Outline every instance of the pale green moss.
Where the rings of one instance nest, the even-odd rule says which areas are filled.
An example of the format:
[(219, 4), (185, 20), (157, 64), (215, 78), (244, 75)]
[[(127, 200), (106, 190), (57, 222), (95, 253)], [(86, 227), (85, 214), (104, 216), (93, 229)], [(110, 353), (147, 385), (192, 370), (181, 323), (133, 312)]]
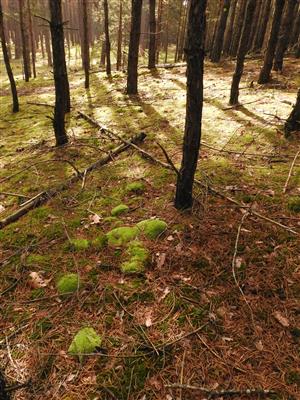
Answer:
[(90, 327), (86, 327), (77, 332), (77, 333), (73, 339), (71, 344), (69, 347), (68, 352), (72, 355), (77, 355), (80, 361), (82, 360), (85, 354), (89, 354), (94, 353), (97, 348), (101, 346), (102, 338), (98, 335), (94, 329)]
[(149, 253), (147, 249), (143, 246), (141, 242), (135, 241), (134, 241), (129, 244), (127, 251), (128, 256), (129, 254), (130, 260), (125, 262), (121, 264), (121, 268), (122, 272), (127, 273), (139, 273), (143, 272), (147, 261), (149, 257)]
[(138, 260), (130, 260), (130, 261), (122, 263), (121, 265), (121, 269), (123, 273), (142, 273), (144, 270), (144, 265)]
[(64, 294), (76, 292), (80, 286), (80, 279), (78, 275), (76, 274), (71, 273), (65, 275), (61, 277), (57, 283), (57, 289), (60, 294)]
[(82, 251), (88, 249), (89, 245), (89, 241), (86, 239), (71, 239), (71, 241), (70, 245), (72, 250), (78, 251)]
[(119, 227), (110, 231), (105, 235), (107, 235), (108, 243), (110, 246), (119, 247), (133, 240), (137, 237), (138, 233), (138, 231), (137, 227)]
[(145, 185), (141, 182), (132, 182), (126, 186), (126, 192), (140, 193), (144, 192), (145, 188)]
[(123, 214), (127, 212), (128, 212), (129, 208), (128, 206), (124, 204), (121, 204), (112, 209), (111, 214), (113, 216), (117, 216), (121, 214)]
[(300, 196), (294, 196), (289, 198), (288, 205), (289, 210), (294, 212), (296, 213), (300, 213)]
[(101, 235), (94, 239), (91, 243), (92, 247), (93, 247), (100, 250), (104, 248), (106, 246), (107, 242), (107, 236), (105, 235)]
[(27, 257), (26, 261), (27, 265), (32, 266), (39, 266), (39, 267), (48, 265), (49, 263), (49, 259), (47, 256), (43, 256), (38, 254), (31, 254)]
[(152, 219), (154, 220), (148, 219), (150, 220), (145, 220), (138, 223), (137, 226), (140, 231), (148, 238), (151, 239), (155, 239), (160, 235), (167, 229), (167, 225), (166, 222), (158, 219)]

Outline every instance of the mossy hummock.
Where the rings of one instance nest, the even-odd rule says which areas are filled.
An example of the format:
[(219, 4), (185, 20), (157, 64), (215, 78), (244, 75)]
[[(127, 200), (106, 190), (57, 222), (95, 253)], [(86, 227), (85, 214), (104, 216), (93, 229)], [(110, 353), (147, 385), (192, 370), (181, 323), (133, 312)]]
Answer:
[(128, 206), (124, 204), (121, 204), (112, 209), (111, 214), (111, 215), (115, 217), (128, 212), (129, 211), (129, 207)]
[(122, 272), (127, 273), (140, 273), (144, 271), (147, 262), (149, 258), (149, 251), (144, 247), (142, 243), (137, 241), (134, 241), (129, 244), (127, 251), (128, 256), (129, 255), (130, 259), (127, 261), (121, 264), (121, 268)]
[(167, 224), (165, 221), (158, 219), (148, 219), (150, 220), (145, 220), (138, 223), (137, 226), (140, 231), (148, 238), (153, 240), (154, 239), (155, 239), (164, 232), (167, 228)]
[(72, 293), (78, 290), (81, 284), (80, 281), (79, 275), (77, 274), (70, 273), (65, 275), (61, 277), (57, 283), (57, 289), (60, 295), (61, 294), (65, 294)]
[(86, 327), (77, 332), (77, 333), (73, 339), (71, 344), (69, 347), (68, 352), (69, 354), (78, 356), (80, 361), (82, 361), (83, 357), (88, 354), (94, 353), (97, 348), (101, 346), (102, 340), (101, 335), (100, 337), (92, 327)]
[(123, 246), (136, 238), (139, 232), (137, 227), (119, 227), (110, 231), (106, 234), (108, 241), (108, 245), (111, 246), (115, 247), (119, 247)]

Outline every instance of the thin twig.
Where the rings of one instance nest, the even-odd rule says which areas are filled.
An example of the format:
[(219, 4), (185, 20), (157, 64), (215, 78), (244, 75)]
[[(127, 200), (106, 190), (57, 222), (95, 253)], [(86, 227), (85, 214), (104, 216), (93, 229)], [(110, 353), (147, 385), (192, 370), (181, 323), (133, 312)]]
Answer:
[(299, 149), (295, 156), (291, 165), (288, 176), (285, 183), (283, 190), (283, 193), (286, 193), (289, 183), (292, 173), (294, 167), (297, 159), (300, 153), (300, 151)]
[(172, 160), (165, 149), (164, 148), (159, 142), (155, 142), (160, 148), (165, 156), (167, 161), (172, 168), (175, 172), (179, 177), (180, 173), (179, 171), (174, 164)]

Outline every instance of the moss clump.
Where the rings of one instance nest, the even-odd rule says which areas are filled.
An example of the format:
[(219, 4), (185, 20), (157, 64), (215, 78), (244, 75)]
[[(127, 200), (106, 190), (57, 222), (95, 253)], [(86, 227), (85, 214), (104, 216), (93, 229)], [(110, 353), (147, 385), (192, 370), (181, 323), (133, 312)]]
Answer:
[(292, 198), (291, 196), (288, 202), (288, 209), (296, 213), (300, 213), (300, 196), (293, 196)]
[(300, 374), (299, 372), (295, 370), (296, 371), (289, 371), (286, 376), (286, 383), (290, 385), (295, 384), (299, 387), (300, 387)]
[(61, 277), (57, 283), (57, 289), (59, 293), (60, 294), (74, 293), (80, 286), (80, 279), (78, 275), (76, 274), (71, 273), (65, 275)]
[(71, 239), (70, 245), (71, 249), (72, 250), (76, 251), (80, 251), (88, 249), (89, 245), (89, 241), (86, 239)]
[(132, 182), (126, 186), (126, 192), (140, 193), (144, 192), (145, 188), (145, 185), (141, 182)]
[(113, 216), (120, 216), (118, 215), (123, 214), (127, 212), (128, 212), (129, 208), (128, 206), (124, 204), (121, 204), (112, 209), (111, 214)]
[(141, 243), (137, 241), (135, 241), (130, 243), (127, 252), (130, 258), (129, 261), (125, 262), (121, 264), (121, 268), (122, 272), (127, 273), (139, 273), (143, 272), (147, 261), (149, 257), (149, 253), (147, 249), (145, 249)]
[(73, 339), (71, 344), (69, 347), (68, 352), (72, 355), (77, 355), (81, 362), (85, 354), (89, 354), (94, 353), (97, 348), (101, 346), (102, 338), (98, 335), (94, 329), (90, 327), (86, 327), (77, 332), (77, 333)]
[(151, 239), (155, 239), (167, 229), (167, 225), (166, 222), (158, 219), (155, 219), (151, 220), (146, 220), (142, 221), (137, 224), (138, 229), (148, 238)]
[(92, 247), (93, 247), (99, 250), (103, 249), (107, 244), (107, 236), (103, 234), (104, 235), (99, 236), (92, 241), (91, 243)]
[(109, 231), (106, 235), (108, 240), (108, 244), (111, 246), (115, 247), (119, 247), (124, 245), (129, 242), (135, 239), (138, 234), (138, 228), (136, 227), (119, 227)]
[(28, 256), (26, 260), (27, 265), (32, 266), (44, 266), (48, 265), (49, 261), (48, 257), (37, 254), (32, 254)]

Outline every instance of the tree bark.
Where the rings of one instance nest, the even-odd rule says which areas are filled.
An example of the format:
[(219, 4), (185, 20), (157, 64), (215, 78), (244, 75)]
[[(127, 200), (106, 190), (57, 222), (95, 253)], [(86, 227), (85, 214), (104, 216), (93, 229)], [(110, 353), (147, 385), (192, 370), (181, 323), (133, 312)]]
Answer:
[(294, 11), (298, 0), (288, 0), (283, 18), (279, 36), (279, 39), (277, 44), (275, 56), (274, 63), (273, 67), (275, 71), (282, 71), (283, 67), (283, 58), (286, 51), (288, 47), (291, 34), (291, 27), (293, 22), (294, 16)]
[(239, 84), (243, 73), (245, 56), (246, 56), (248, 48), (249, 37), (252, 25), (255, 10), (256, 0), (248, 0), (242, 32), (237, 55), (237, 59), (236, 66), (232, 81), (230, 99), (229, 104), (232, 105), (238, 104), (239, 90)]
[(228, 20), (225, 32), (223, 50), (224, 55), (228, 55), (229, 53), (231, 43), (233, 34), (234, 21), (237, 4), (237, 0), (232, 0), (231, 3), (228, 18)]
[(111, 74), (111, 61), (110, 54), (111, 48), (109, 30), (109, 22), (108, 5), (108, 1), (106, 0), (104, 0), (104, 11), (105, 31), (105, 40), (106, 60), (106, 72), (107, 76), (110, 76)]
[(206, 23), (205, 18), (206, 0), (199, 2), (199, 0), (191, 0), (188, 18), (188, 25), (186, 47), (187, 71), (187, 96), (186, 115), (182, 162), (177, 181), (175, 201), (175, 207), (180, 210), (190, 208), (193, 202), (192, 192), (193, 188), (194, 178), (198, 160), (201, 137), (202, 111), (203, 105), (203, 79), (204, 67), (205, 45), (205, 27)]
[(292, 111), (285, 124), (285, 132), (286, 136), (289, 136), (291, 132), (296, 131), (300, 131), (300, 89), (299, 87), (297, 96), (296, 103)]
[(10, 83), (13, 101), (13, 112), (18, 112), (19, 110), (19, 105), (16, 86), (13, 74), (11, 67), (9, 58), (8, 53), (6, 41), (4, 26), (4, 21), (3, 17), (2, 4), (1, 0), (0, 1), (0, 33), (1, 41), (3, 56), (4, 61), (7, 73)]
[(32, 16), (30, 0), (26, 0), (28, 1), (27, 5), (28, 9), (29, 31), (30, 37), (31, 50), (32, 64), (33, 77), (36, 78), (36, 51), (35, 36), (35, 32), (34, 32)]
[(281, 21), (285, 0), (275, 0), (275, 8), (273, 16), (271, 28), (270, 35), (265, 55), (264, 59), (264, 63), (259, 75), (258, 84), (264, 84), (270, 82), (270, 76), (272, 68), (274, 55), (275, 54), (276, 46), (278, 40), (278, 36), (280, 28)]
[(220, 13), (217, 25), (216, 35), (215, 36), (210, 58), (212, 62), (216, 63), (220, 61), (223, 45), (224, 34), (225, 32), (227, 19), (228, 17), (230, 5), (230, 0), (222, 0), (223, 2)]
[(82, 42), (83, 40), (82, 47), (83, 53), (83, 57), (82, 57), (85, 76), (85, 88), (88, 89), (89, 87), (89, 76), (90, 64), (89, 43), (89, 26), (88, 15), (87, 4), (87, 0), (82, 0), (81, 9), (82, 7), (82, 20), (83, 24), (82, 25), (83, 33)]
[(294, 21), (291, 37), (290, 41), (292, 45), (295, 45), (297, 42), (298, 37), (300, 33), (300, 2), (299, 4), (296, 17)]
[(127, 94), (132, 95), (137, 94), (138, 90), (138, 59), (141, 24), (142, 0), (132, 0), (131, 21), (130, 41), (129, 43), (127, 81)]
[(178, 59), (179, 42), (180, 38), (181, 29), (182, 19), (183, 1), (184, 0), (180, 0), (180, 7), (179, 16), (179, 20), (176, 37), (176, 44), (175, 53), (174, 62), (176, 63)]
[(258, 22), (261, 11), (263, 4), (263, 0), (257, 0), (256, 3), (256, 5), (254, 15), (252, 19), (251, 25), (251, 29), (249, 34), (248, 43), (248, 48), (247, 46), (248, 51), (252, 48), (255, 35), (256, 31), (258, 27)]
[(155, 13), (156, 7), (156, 0), (149, 0), (149, 51), (148, 68), (151, 69), (155, 68), (156, 64), (156, 17)]
[(232, 40), (229, 53), (230, 56), (235, 57), (237, 53), (239, 43), (242, 29), (243, 25), (244, 17), (246, 8), (247, 0), (239, 0), (238, 6), (235, 15)]
[(118, 72), (121, 68), (122, 60), (122, 40), (123, 32), (122, 34), (123, 24), (123, 20), (122, 16), (123, 10), (123, 0), (120, 0), (119, 7), (119, 17), (118, 36), (118, 40), (117, 55), (117, 59), (116, 68)]
[(48, 67), (52, 67), (53, 66), (52, 55), (50, 39), (50, 35), (48, 29), (46, 28), (44, 33), (45, 37), (45, 46), (47, 55), (47, 59)]
[(156, 63), (160, 62), (159, 61), (159, 57), (161, 44), (161, 39), (162, 23), (163, 5), (163, 0), (159, 0), (158, 5), (157, 27), (156, 36)]
[(28, 82), (31, 76), (30, 59), (29, 42), (28, 29), (27, 18), (28, 16), (27, 11), (27, 7), (25, 1), (26, 0), (20, 0), (18, 1), (19, 5), (19, 11), (20, 25), (21, 33), (22, 49), (23, 61), (24, 73), (25, 81)]
[(65, 129), (65, 112), (70, 110), (69, 90), (69, 86), (66, 66), (64, 44), (64, 38), (62, 14), (61, 4), (61, 0), (49, 0), (49, 4), (51, 20), (50, 25), (52, 43), (53, 63), (53, 70), (55, 86), (55, 106), (53, 124), (56, 140), (56, 146), (60, 146), (65, 144), (69, 141)]
[(253, 52), (260, 51), (262, 48), (266, 32), (269, 18), (270, 16), (271, 4), (271, 0), (264, 0), (264, 3), (262, 7), (257, 26), (257, 28), (253, 42), (252, 48), (251, 49)]

